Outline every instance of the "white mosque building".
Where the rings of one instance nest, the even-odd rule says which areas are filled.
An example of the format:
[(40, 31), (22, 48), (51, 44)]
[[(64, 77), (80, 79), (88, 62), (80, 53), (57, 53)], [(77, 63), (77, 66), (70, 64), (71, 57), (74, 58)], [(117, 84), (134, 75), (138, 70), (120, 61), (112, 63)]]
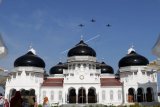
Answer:
[(16, 91), (20, 91), (22, 96), (28, 96), (26, 95), (36, 96), (36, 101), (37, 99), (38, 104), (42, 104), (44, 97), (48, 97), (50, 104), (54, 103), (65, 104), (87, 104), (92, 103), (108, 105), (117, 105), (128, 104), (138, 102), (158, 102), (158, 96), (157, 75), (156, 70), (152, 69), (147, 66), (149, 63), (148, 59), (141, 55), (135, 52), (132, 46), (128, 51), (128, 54), (123, 57), (119, 62), (119, 68), (117, 73), (115, 75), (113, 68), (104, 62), (97, 61), (96, 57), (96, 53), (94, 49), (93, 49), (81, 40), (78, 44), (68, 51), (67, 58), (67, 62), (60, 62), (56, 65), (51, 68), (48, 75), (46, 74), (45, 67), (45, 62), (41, 58), (37, 56), (35, 50), (32, 48), (24, 55), (16, 59), (14, 63), (14, 67), (9, 77), (6, 82), (5, 91), (5, 98), (9, 99), (13, 96)]

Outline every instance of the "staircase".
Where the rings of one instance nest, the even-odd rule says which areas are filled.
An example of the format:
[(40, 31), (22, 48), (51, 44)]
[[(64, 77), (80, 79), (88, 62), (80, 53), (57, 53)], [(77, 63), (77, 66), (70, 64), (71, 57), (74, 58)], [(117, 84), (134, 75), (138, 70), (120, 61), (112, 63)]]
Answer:
[(89, 103), (91, 104), (64, 104), (59, 107), (103, 107), (103, 105), (101, 104), (97, 104), (93, 103), (95, 104)]
[(160, 104), (159, 102), (142, 102), (144, 103), (139, 103), (139, 105), (144, 106), (149, 106), (147, 107), (155, 106), (159, 106)]

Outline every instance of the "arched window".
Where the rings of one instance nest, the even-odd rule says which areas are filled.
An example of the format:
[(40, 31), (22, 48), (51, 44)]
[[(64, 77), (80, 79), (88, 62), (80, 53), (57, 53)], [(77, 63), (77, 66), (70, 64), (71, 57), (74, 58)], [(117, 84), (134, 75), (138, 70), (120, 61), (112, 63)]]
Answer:
[(73, 64), (72, 67), (73, 71), (75, 68), (75, 64)]
[(92, 65), (93, 69), (95, 69), (95, 65)]
[(91, 69), (91, 64), (89, 64), (89, 69)]
[(11, 89), (10, 92), (9, 99), (10, 99), (15, 95), (16, 91), (16, 89)]
[(62, 98), (62, 91), (59, 91), (59, 100), (63, 99)]
[(96, 103), (97, 102), (96, 89), (92, 87), (93, 88), (89, 88), (88, 91), (88, 103)]
[(134, 88), (129, 88), (128, 91), (128, 102), (135, 102), (135, 92)]
[(35, 90), (34, 89), (30, 89), (29, 92), (30, 97), (31, 96), (35, 96)]
[(71, 69), (71, 65), (70, 64), (68, 68)]
[(106, 100), (106, 93), (104, 89), (102, 92), (102, 100)]
[(21, 92), (21, 96), (25, 96), (25, 89), (21, 89), (20, 92)]
[(78, 66), (79, 69), (81, 66), (81, 64), (76, 65)]
[(113, 90), (111, 90), (110, 93), (110, 100), (113, 100)]
[(118, 90), (118, 100), (121, 100), (121, 96), (122, 94), (121, 90)]
[(46, 91), (44, 91), (42, 93), (44, 99), (46, 96)]
[(153, 93), (153, 88), (149, 87), (146, 89), (146, 101), (148, 102), (152, 102), (154, 99), (154, 93), (153, 95), (154, 91)]
[(81, 87), (78, 91), (78, 103), (86, 103), (86, 92), (85, 88)]
[(143, 102), (144, 100), (144, 93), (142, 92), (144, 92), (143, 89), (144, 88), (138, 88), (137, 91), (137, 102)]
[(50, 95), (52, 95), (50, 97), (52, 102), (54, 99), (54, 90), (53, 92), (52, 90)]
[(69, 89), (69, 103), (76, 103), (76, 90), (74, 88), (70, 88), (72, 89)]

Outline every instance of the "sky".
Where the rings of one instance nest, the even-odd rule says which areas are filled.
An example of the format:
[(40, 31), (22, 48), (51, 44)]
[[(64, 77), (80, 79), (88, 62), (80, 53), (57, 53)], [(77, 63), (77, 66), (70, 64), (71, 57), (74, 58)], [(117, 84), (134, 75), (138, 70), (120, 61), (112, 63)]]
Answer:
[[(8, 55), (0, 60), (0, 64), (2, 68), (8, 69), (10, 71), (12, 70), (15, 59), (27, 53), (30, 45), (36, 50), (38, 56), (44, 60), (46, 64), (46, 71), (49, 72), (50, 68), (57, 64), (61, 60), (62, 62), (66, 62), (67, 56), (67, 52), (63, 51), (73, 48), (80, 40), (83, 34), (83, 40), (86, 41), (96, 36), (98, 37), (86, 43), (95, 50), (97, 55), (97, 59), (99, 62), (103, 61), (107, 64), (113, 67), (116, 73), (118, 69), (118, 63), (120, 59), (126, 55), (128, 49), (133, 45), (136, 52), (146, 57), (150, 61), (157, 59), (151, 52), (152, 48), (156, 41), (160, 33), (160, 0), (0, 0), (0, 32), (5, 42), (8, 49)], [(95, 19), (97, 22), (91, 23), (90, 19)], [(84, 24), (84, 27), (79, 27), (78, 24)], [(110, 27), (106, 27), (107, 23), (111, 25)]]

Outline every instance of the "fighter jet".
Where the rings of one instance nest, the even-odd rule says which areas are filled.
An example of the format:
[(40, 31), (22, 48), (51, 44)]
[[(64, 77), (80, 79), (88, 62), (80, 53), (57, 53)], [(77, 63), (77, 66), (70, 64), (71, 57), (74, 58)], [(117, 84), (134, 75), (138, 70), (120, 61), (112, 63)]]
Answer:
[(77, 25), (80, 27), (84, 27), (86, 25), (81, 24)]
[(97, 21), (93, 19), (89, 20), (92, 22), (96, 22)]
[(111, 25), (109, 24), (105, 25), (108, 27), (111, 27)]

